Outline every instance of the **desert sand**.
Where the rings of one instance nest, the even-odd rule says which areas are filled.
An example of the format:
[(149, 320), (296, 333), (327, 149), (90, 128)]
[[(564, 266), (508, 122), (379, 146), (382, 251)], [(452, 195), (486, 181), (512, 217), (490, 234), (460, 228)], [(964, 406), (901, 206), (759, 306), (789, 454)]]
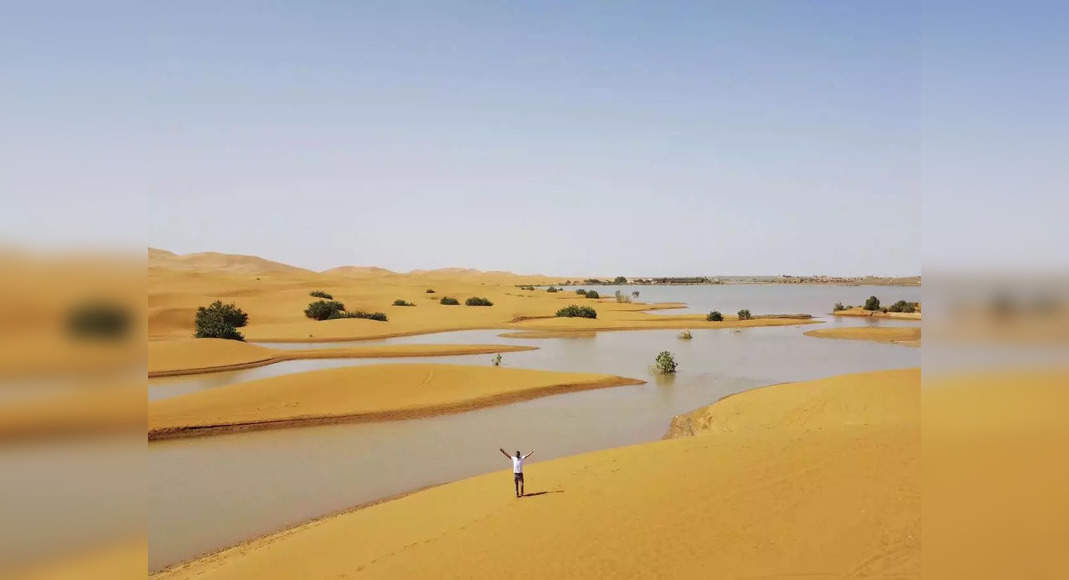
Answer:
[(804, 333), (805, 336), (824, 338), (856, 340), (866, 340), (878, 342), (886, 342), (917, 347), (921, 346), (921, 326), (908, 326), (906, 327), (858, 327), (832, 328), (812, 330)]
[(156, 341), (148, 343), (148, 374), (149, 378), (231, 370), (267, 365), (288, 360), (334, 358), (396, 358), (499, 353), (533, 350), (538, 347), (515, 345), (478, 345), (429, 344), (373, 345), (353, 347), (290, 350), (274, 349), (232, 340), (214, 339), (188, 339), (171, 341)]
[(393, 501), (318, 520), (159, 573), (158, 578), (368, 577), (377, 578), (445, 576), (494, 578), (504, 573), (524, 577), (590, 578), (595, 577), (783, 577), (836, 578), (852, 576), (918, 577), (920, 562), (920, 371), (915, 369), (860, 374), (763, 388), (735, 395), (674, 421), (678, 438), (545, 461), (529, 463), (526, 470), (528, 498), (514, 498), (509, 469), (424, 490)]
[[(757, 312), (753, 320), (741, 321), (728, 317), (724, 322), (706, 322), (703, 315), (660, 316), (649, 311), (683, 307), (679, 304), (618, 303), (614, 298), (588, 299), (569, 290), (553, 293), (518, 289), (517, 285), (551, 283), (558, 278), (451, 268), (402, 274), (378, 268), (341, 267), (318, 273), (255, 257), (211, 253), (180, 256), (153, 248), (148, 255), (148, 335), (150, 340), (169, 340), (191, 338), (196, 309), (217, 300), (236, 304), (249, 314), (249, 325), (241, 329), (248, 341), (316, 342), (392, 337), (453, 330), (484, 329), (575, 331), (587, 332), (603, 330), (709, 328), (803, 324), (811, 320), (764, 318)], [(385, 322), (364, 319), (310, 320), (302, 312), (315, 298), (308, 295), (312, 290), (324, 290), (346, 305), (348, 311), (384, 312), (389, 320)], [(557, 310), (570, 304), (589, 305), (597, 309), (598, 319), (554, 317)], [(465, 298), (488, 297), (495, 305), (488, 307), (464, 306)], [(462, 304), (451, 307), (438, 303), (443, 296), (457, 298)], [(402, 299), (416, 306), (392, 306), (395, 299)]]
[(586, 373), (566, 373), (493, 367), (480, 367), (459, 365), (394, 364), (348, 367), (299, 373), (240, 383), (150, 402), (148, 406), (149, 439), (204, 435), (243, 430), (281, 427), (343, 421), (393, 420), (472, 410), (477, 408), (579, 390), (641, 384), (645, 381), (609, 375)]

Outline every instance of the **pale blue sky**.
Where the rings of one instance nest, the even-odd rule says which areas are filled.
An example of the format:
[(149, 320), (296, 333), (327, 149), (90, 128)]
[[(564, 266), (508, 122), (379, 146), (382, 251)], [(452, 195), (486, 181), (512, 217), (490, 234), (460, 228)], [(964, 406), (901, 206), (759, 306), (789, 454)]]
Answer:
[[(922, 199), (926, 185), (969, 175), (964, 161), (940, 147), (967, 148), (996, 164), (999, 150), (983, 140), (993, 130), (1020, 139), (1053, 138), (1066, 122), (1049, 118), (1065, 88), (1065, 74), (1048, 80), (1054, 93), (1021, 94), (1024, 78), (1056, 63), (1060, 54), (1033, 54), (1036, 44), (1056, 36), (1058, 18), (1024, 13), (1039, 29), (1008, 29), (1005, 11), (958, 7), (936, 12), (906, 3), (582, 3), (215, 2), (139, 3), (124, 5), (10, 5), (0, 26), (3, 125), (0, 152), (8, 162), (0, 183), (11, 204), (6, 234), (70, 245), (84, 239), (147, 244), (180, 252), (211, 250), (253, 254), (315, 269), (347, 264), (378, 265), (399, 270), (453, 266), (565, 274), (692, 274), (803, 273), (911, 275), (922, 270), (922, 206), (944, 202)], [(1028, 129), (970, 114), (991, 103), (1030, 114)], [(997, 198), (1006, 182), (983, 180), (975, 194)], [(1007, 83), (983, 73), (994, 55)], [(967, 24), (989, 28), (990, 40), (977, 43)], [(962, 39), (982, 54), (956, 54)]]

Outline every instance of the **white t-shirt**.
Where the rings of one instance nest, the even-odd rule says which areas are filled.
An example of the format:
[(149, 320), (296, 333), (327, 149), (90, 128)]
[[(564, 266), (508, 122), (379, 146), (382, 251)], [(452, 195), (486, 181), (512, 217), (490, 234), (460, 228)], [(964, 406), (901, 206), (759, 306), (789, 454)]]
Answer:
[(523, 472), (523, 464), (527, 456), (519, 457), (513, 456), (509, 456), (512, 460), (514, 473), (518, 474)]

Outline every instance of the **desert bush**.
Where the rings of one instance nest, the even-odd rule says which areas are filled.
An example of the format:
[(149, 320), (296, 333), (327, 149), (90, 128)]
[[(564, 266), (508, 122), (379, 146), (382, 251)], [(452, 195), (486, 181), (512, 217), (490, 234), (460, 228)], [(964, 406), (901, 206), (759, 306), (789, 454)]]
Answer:
[(723, 315), (718, 311), (711, 311), (707, 316), (707, 321), (723, 321)]
[(493, 303), (488, 299), (484, 297), (470, 297), (465, 301), (465, 305), (470, 306), (493, 306)]
[(501, 366), (502, 358), (503, 358), (501, 353), (497, 353), (495, 357), (491, 359), (492, 361), (492, 366), (497, 367)]
[(916, 312), (916, 303), (912, 302), (908, 302), (903, 300), (899, 300), (887, 309), (891, 312), (895, 312), (912, 313)]
[(332, 300), (333, 296), (325, 291), (319, 290), (314, 290), (308, 294), (313, 297), (324, 298), (322, 299)]
[(546, 289), (546, 292), (551, 293), (556, 293), (560, 290), (558, 288), (551, 286)]
[(840, 311), (848, 309), (846, 308), (848, 307), (844, 306), (842, 302), (836, 302), (834, 306), (833, 307), (833, 311), (837, 312)]
[(458, 305), (459, 301), (454, 298), (446, 296), (440, 299), (440, 304), (445, 305)]
[(598, 292), (594, 290), (590, 290), (586, 292), (585, 296), (590, 299), (596, 299), (600, 298), (600, 296)]
[(307, 317), (322, 321), (332, 318), (336, 318), (338, 313), (346, 311), (343, 302), (320, 300), (315, 302), (310, 303), (304, 312)]
[(338, 311), (329, 316), (329, 319), (354, 318), (363, 319), (367, 319), (386, 322), (388, 319), (386, 314), (381, 312), (370, 313), (361, 311), (345, 312), (347, 311)]
[(428, 289), (424, 292), (429, 294), (431, 293), (435, 293), (435, 290), (431, 289)]
[(402, 299), (396, 299), (393, 303), (394, 306), (415, 306), (415, 304), (410, 302), (408, 302)]
[(244, 340), (244, 336), (235, 329), (247, 325), (248, 315), (234, 304), (224, 304), (218, 300), (206, 307), (199, 307), (195, 316), (195, 338), (217, 338), (237, 340)]
[(752, 315), (748, 309), (740, 309), (737, 314), (739, 320), (748, 320), (752, 319)]
[(674, 374), (677, 370), (677, 364), (672, 354), (668, 351), (662, 351), (656, 356), (655, 363), (658, 371), (664, 374)]
[(870, 296), (865, 302), (863, 308), (866, 310), (871, 311), (880, 310), (880, 302), (878, 298), (874, 296)]
[(581, 317), (595, 319), (597, 318), (597, 314), (595, 310), (588, 306), (570, 305), (555, 312), (557, 317)]
[(586, 296), (587, 294), (587, 290), (583, 289), (577, 289), (576, 292), (576, 294)]
[(626, 277), (622, 276), (617, 276), (616, 278), (615, 276), (613, 283), (616, 285), (622, 285), (627, 283), (627, 281)]
[(691, 331), (688, 328), (688, 330), (684, 330), (678, 334), (678, 338), (688, 340), (693, 339)]

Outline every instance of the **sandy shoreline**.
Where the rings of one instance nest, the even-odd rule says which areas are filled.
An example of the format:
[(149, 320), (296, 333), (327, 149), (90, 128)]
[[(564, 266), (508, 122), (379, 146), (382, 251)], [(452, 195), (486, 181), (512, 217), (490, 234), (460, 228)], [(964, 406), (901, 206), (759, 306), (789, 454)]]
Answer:
[(185, 341), (172, 341), (148, 343), (148, 378), (228, 371), (258, 367), (290, 360), (341, 358), (395, 358), (487, 354), (536, 350), (538, 347), (519, 345), (472, 345), (432, 344), (376, 345), (323, 349), (311, 349), (293, 350), (275, 349), (234, 341), (218, 339), (192, 339)]
[(338, 368), (267, 378), (150, 402), (148, 406), (148, 440), (154, 440), (207, 435), (253, 430), (345, 422), (398, 420), (461, 412), (568, 392), (609, 387), (644, 384), (642, 380), (592, 373), (566, 373), (520, 369), (428, 364), (391, 364)]
[(863, 327), (825, 328), (808, 331), (803, 334), (807, 336), (821, 338), (855, 340), (864, 340), (889, 343), (915, 347), (921, 346), (922, 327), (918, 326), (896, 326), (894, 327)]
[(803, 572), (817, 577), (868, 575), (912, 577), (919, 575), (920, 516), (919, 471), (920, 372), (911, 369), (847, 375), (746, 391), (691, 413), (692, 436), (588, 453), (528, 465), (528, 498), (514, 499), (508, 472), (495, 472), (427, 489), (390, 501), (314, 521), (162, 571), (156, 578), (257, 578), (275, 576), (329, 577), (354, 574), (375, 579), (445, 572), (481, 578), (506, 569), (515, 574), (566, 578), (651, 575), (674, 577), (715, 574), (727, 577), (796, 575)]

